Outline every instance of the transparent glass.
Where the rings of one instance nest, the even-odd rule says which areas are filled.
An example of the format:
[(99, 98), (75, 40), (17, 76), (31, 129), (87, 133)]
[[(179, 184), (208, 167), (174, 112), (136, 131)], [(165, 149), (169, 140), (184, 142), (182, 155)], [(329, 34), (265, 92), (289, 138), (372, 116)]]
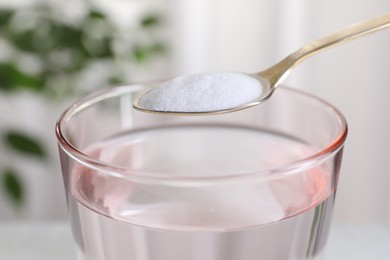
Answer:
[(269, 101), (256, 107), (232, 113), (209, 116), (178, 116), (150, 114), (134, 110), (131, 105), (138, 93), (154, 87), (160, 83), (133, 84), (96, 92), (75, 103), (66, 110), (58, 121), (56, 129), (72, 230), (79, 258), (85, 260), (198, 260), (321, 259), (324, 253), (334, 201), (344, 142), (347, 135), (346, 121), (338, 110), (326, 102), (311, 95), (281, 86)]

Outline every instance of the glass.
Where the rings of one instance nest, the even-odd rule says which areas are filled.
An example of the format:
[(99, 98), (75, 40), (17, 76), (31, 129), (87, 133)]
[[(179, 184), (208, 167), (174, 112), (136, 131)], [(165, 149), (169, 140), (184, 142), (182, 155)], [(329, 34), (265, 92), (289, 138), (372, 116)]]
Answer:
[(72, 230), (79, 258), (85, 260), (198, 260), (321, 259), (324, 255), (337, 184), (344, 142), (347, 135), (347, 126), (344, 118), (338, 110), (323, 100), (302, 92), (281, 86), (269, 101), (256, 107), (232, 113), (209, 116), (174, 116), (150, 114), (134, 110), (131, 106), (133, 98), (140, 92), (153, 87), (158, 83), (143, 84), (128, 85), (96, 92), (75, 103), (66, 110), (58, 121), (56, 129)]

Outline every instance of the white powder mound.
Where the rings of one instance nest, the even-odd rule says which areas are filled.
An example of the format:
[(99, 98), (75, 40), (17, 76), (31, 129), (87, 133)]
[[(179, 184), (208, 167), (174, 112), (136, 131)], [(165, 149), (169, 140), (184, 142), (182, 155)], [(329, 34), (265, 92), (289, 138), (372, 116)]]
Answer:
[(232, 108), (236, 107), (255, 100), (262, 94), (262, 87), (260, 82), (255, 78), (245, 74), (230, 72), (219, 72), (217, 73), (206, 73), (183, 76), (178, 77), (166, 82), (157, 88), (149, 92), (140, 99), (139, 104), (142, 108), (156, 111), (179, 112), (202, 112), (215, 111)]

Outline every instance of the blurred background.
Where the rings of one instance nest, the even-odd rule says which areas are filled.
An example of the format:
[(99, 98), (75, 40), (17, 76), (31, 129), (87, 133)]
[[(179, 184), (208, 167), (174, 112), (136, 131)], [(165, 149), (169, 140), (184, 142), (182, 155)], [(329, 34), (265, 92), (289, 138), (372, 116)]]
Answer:
[[(183, 74), (219, 70), (255, 72), (268, 67), (311, 40), (347, 26), (390, 11), (390, 2), (386, 0), (340, 0), (336, 1), (284, 0), (111, 0), (58, 1), (50, 0), (0, 0), (0, 220), (54, 220), (67, 218), (66, 207), (54, 133), (55, 122), (63, 109), (77, 98), (93, 90), (125, 82), (158, 79)], [(285, 85), (305, 90), (324, 98), (338, 107), (346, 116), (350, 129), (345, 151), (333, 222), (344, 223), (390, 223), (390, 154), (387, 149), (390, 145), (390, 101), (390, 29), (365, 38), (331, 49), (304, 62), (288, 78)]]

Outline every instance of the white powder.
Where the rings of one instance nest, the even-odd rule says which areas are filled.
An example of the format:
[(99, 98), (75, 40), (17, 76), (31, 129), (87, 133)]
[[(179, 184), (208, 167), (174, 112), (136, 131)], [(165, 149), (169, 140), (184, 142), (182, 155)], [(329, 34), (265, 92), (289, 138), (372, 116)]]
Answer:
[(166, 82), (157, 88), (149, 92), (139, 100), (140, 107), (151, 110), (157, 111), (180, 112), (190, 112), (215, 111), (232, 108), (236, 107), (255, 100), (262, 94), (262, 87), (260, 82), (255, 78), (245, 74), (230, 72), (221, 72), (217, 73), (204, 73), (178, 77)]

